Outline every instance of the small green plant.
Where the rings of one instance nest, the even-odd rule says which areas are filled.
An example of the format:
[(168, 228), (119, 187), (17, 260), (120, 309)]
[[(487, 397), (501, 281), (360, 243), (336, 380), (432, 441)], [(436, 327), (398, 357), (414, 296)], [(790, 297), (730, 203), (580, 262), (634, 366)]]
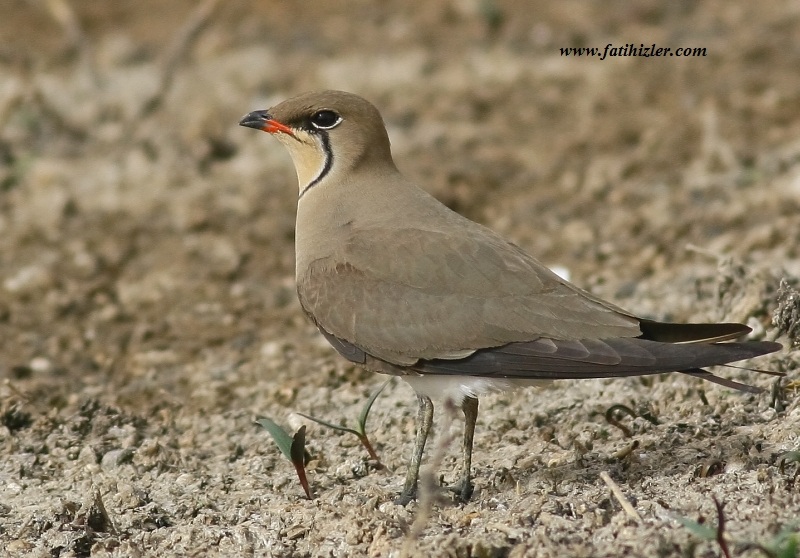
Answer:
[(712, 527), (700, 522), (678, 516), (674, 518), (690, 531), (694, 535), (704, 541), (715, 542), (719, 545), (722, 552), (725, 558), (731, 558), (731, 556), (724, 530), (725, 526), (725, 518), (723, 508), (723, 504), (714, 497), (713, 500), (716, 507), (718, 518), (718, 523), (717, 527)]
[(800, 474), (800, 450), (795, 450), (793, 451), (788, 451), (778, 456), (777, 460), (781, 474), (787, 474), (788, 470), (788, 464), (793, 463), (797, 463), (795, 472), (790, 481), (792, 485)]
[(294, 466), (301, 484), (308, 499), (313, 499), (307, 478), (305, 466), (311, 458), (305, 448), (305, 433), (306, 429), (305, 425), (301, 426), (297, 432), (293, 435), (289, 435), (285, 430), (272, 420), (266, 417), (262, 417), (255, 421), (259, 425), (266, 429), (278, 446), (280, 450), (286, 458), (290, 460)]
[(357, 437), (368, 453), (370, 458), (377, 462), (376, 467), (380, 469), (383, 466), (366, 432), (366, 424), (371, 409), (376, 399), (393, 379), (389, 379), (381, 385), (381, 387), (372, 394), (364, 405), (358, 418), (356, 428), (351, 428), (337, 425), (315, 417), (302, 413), (297, 413), (302, 416), (317, 423), (335, 430), (352, 434)]
[(695, 521), (687, 518), (675, 516), (675, 519), (685, 527), (694, 535), (703, 541), (716, 542), (725, 558), (731, 558), (728, 542), (743, 551), (753, 549), (760, 550), (767, 558), (798, 558), (800, 554), (800, 528), (796, 525), (788, 525), (783, 527), (780, 532), (765, 543), (757, 543), (731, 539), (725, 532), (725, 518), (723, 508), (723, 504), (714, 498), (718, 519), (717, 527), (708, 526), (701, 521)]
[(756, 548), (769, 558), (797, 558), (800, 554), (800, 526), (796, 525), (789, 525), (783, 527), (774, 537), (765, 543), (753, 543), (751, 547)]

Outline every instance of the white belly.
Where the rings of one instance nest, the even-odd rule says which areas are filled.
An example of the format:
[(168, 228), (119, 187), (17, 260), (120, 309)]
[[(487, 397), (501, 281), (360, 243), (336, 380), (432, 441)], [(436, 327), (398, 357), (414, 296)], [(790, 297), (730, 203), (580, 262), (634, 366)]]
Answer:
[(451, 399), (456, 405), (460, 405), (466, 396), (477, 397), (492, 392), (504, 391), (521, 387), (541, 386), (549, 382), (538, 380), (497, 378), (491, 378), (467, 376), (433, 375), (409, 375), (401, 377), (418, 393), (434, 399)]

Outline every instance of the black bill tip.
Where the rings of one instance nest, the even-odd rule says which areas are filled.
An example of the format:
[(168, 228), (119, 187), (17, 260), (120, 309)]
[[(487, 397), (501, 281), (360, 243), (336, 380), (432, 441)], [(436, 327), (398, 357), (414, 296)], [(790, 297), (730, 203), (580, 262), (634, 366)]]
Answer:
[(260, 130), (264, 130), (271, 118), (266, 110), (259, 110), (248, 113), (239, 121), (239, 125)]

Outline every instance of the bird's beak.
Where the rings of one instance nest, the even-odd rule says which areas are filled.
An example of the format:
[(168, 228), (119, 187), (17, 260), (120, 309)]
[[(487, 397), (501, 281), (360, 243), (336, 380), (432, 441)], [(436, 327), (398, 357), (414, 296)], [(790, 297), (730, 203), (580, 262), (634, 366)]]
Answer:
[(272, 118), (266, 110), (259, 110), (251, 112), (243, 117), (239, 123), (242, 126), (248, 127), (264, 131), (272, 134), (282, 132), (294, 137), (292, 130), (284, 124)]

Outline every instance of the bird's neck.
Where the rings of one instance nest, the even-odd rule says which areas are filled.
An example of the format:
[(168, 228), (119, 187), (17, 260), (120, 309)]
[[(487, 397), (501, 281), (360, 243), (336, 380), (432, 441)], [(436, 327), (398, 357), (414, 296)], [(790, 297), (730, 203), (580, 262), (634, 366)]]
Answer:
[(369, 173), (356, 172), (352, 169), (343, 176), (334, 169), (325, 178), (308, 190), (298, 200), (295, 244), (296, 248), (298, 271), (313, 260), (332, 255), (335, 250), (346, 246), (348, 237), (354, 229), (363, 230), (401, 222), (417, 204), (415, 198), (424, 193), (406, 180), (391, 163), (377, 168), (373, 165)]

